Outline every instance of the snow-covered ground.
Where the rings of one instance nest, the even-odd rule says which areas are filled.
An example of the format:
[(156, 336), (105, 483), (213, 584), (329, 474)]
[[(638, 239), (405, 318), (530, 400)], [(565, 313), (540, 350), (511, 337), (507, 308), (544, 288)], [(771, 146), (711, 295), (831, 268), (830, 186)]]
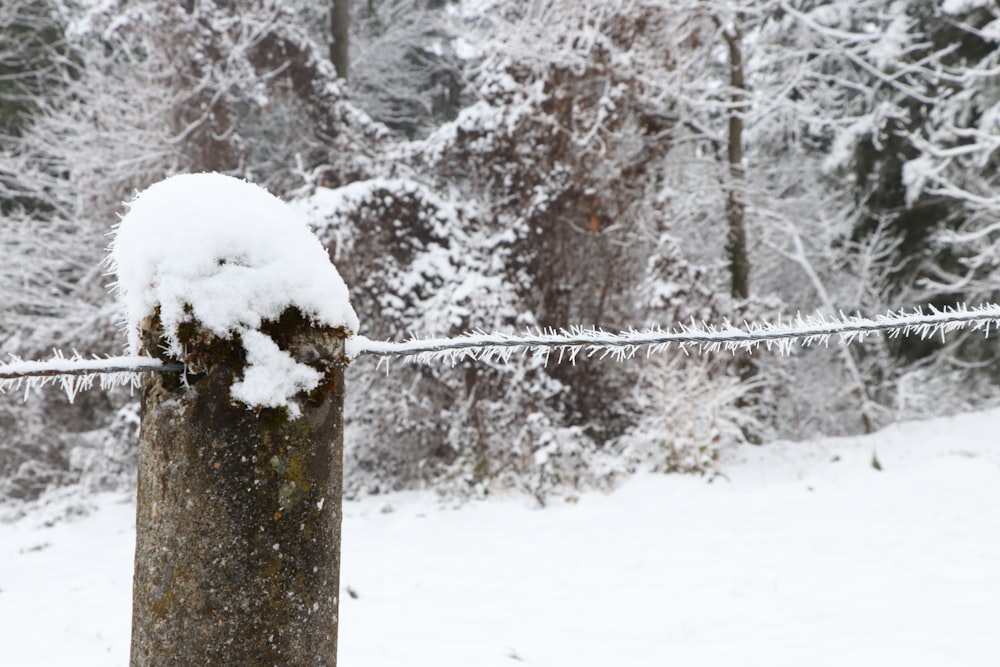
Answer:
[[(900, 424), (873, 436), (743, 448), (727, 453), (714, 480), (678, 476), (638, 476), (613, 493), (554, 499), (542, 510), (522, 496), (453, 507), (429, 494), (397, 494), (345, 504), (340, 664), (347, 666), (632, 665), (853, 665), (996, 665), (1000, 651), (1000, 454), (1000, 411), (925, 422)], [(87, 516), (50, 523), (52, 509), (0, 526), (0, 663), (14, 667), (127, 665), (134, 520), (131, 500), (116, 496), (100, 496)], [(883, 470), (871, 465), (875, 452)]]

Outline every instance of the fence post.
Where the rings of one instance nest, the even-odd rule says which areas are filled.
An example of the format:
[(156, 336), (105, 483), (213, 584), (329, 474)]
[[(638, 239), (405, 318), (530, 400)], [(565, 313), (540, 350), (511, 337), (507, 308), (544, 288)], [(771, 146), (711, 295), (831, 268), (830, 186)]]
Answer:
[[(292, 420), (285, 408), (250, 408), (232, 401), (229, 388), (242, 372), (246, 355), (238, 339), (222, 340), (193, 323), (181, 326), (187, 374), (155, 373), (143, 381), (131, 654), (131, 667), (216, 665), (313, 667), (336, 665), (342, 484), (344, 331), (313, 326), (292, 306), (275, 322), (265, 323), (260, 329), (297, 360), (324, 373), (318, 388), (297, 397), (302, 415)], [(158, 314), (143, 321), (142, 344), (147, 354), (165, 359)]]

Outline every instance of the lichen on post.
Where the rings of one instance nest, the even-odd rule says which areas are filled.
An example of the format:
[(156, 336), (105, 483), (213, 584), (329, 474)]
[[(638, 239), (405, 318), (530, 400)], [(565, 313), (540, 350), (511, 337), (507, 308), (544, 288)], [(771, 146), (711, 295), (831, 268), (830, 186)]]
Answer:
[(117, 231), (110, 258), (126, 308), (126, 326), (133, 351), (185, 363), (183, 374), (154, 374), (143, 382), (131, 660), (132, 666), (263, 665), (336, 665), (342, 477), (344, 342), (358, 327), (345, 287), (318, 241), (286, 205), (253, 185), (211, 173), (170, 178), (139, 195)]

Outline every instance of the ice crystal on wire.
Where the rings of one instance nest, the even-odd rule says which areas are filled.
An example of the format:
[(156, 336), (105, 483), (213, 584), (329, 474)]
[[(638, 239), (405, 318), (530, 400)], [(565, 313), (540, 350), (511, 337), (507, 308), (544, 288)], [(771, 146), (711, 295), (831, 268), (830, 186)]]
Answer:
[(890, 337), (911, 336), (926, 338), (968, 328), (988, 335), (1000, 319), (1000, 305), (988, 304), (972, 308), (962, 305), (941, 310), (929, 306), (927, 315), (920, 308), (908, 313), (903, 311), (872, 317), (842, 314), (838, 317), (828, 317), (822, 314), (797, 315), (786, 322), (754, 322), (738, 327), (727, 321), (720, 324), (682, 324), (670, 329), (656, 327), (616, 333), (582, 327), (553, 330), (539, 330), (522, 334), (498, 332), (472, 332), (452, 338), (415, 338), (400, 342), (380, 342), (359, 336), (348, 341), (347, 351), (350, 356), (408, 357), (419, 363), (445, 362), (453, 365), (464, 359), (507, 362), (517, 354), (574, 364), (580, 356), (627, 360), (645, 348), (647, 354), (664, 353), (673, 345), (686, 353), (753, 351), (762, 347), (788, 355), (795, 346), (827, 345), (834, 336), (843, 344), (858, 342), (875, 333), (884, 332)]

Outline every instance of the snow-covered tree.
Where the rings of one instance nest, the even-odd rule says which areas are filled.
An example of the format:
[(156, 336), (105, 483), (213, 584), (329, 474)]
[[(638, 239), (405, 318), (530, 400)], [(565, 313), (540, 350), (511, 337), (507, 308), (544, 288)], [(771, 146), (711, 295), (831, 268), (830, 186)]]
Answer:
[[(324, 229), (372, 338), (398, 338), (411, 331), (460, 332), (472, 327), (513, 329), (558, 326), (571, 322), (617, 330), (635, 324), (709, 318), (729, 310), (724, 272), (686, 260), (657, 194), (672, 147), (669, 113), (661, 111), (667, 92), (643, 70), (652, 63), (669, 79), (672, 59), (659, 40), (666, 25), (662, 12), (622, 3), (567, 3), (528, 6), (505, 2), (484, 13), (458, 14), (458, 25), (476, 37), (463, 53), (476, 101), (423, 139), (398, 144), (387, 155), (389, 178), (373, 179), (333, 191), (320, 191), (306, 203)], [(356, 405), (348, 405), (349, 426), (367, 446), (347, 450), (360, 479), (380, 489), (422, 478), (454, 479), (454, 489), (481, 493), (497, 486), (525, 486), (541, 497), (558, 486), (603, 483), (631, 465), (616, 455), (619, 439), (638, 426), (643, 411), (633, 390), (641, 369), (595, 361), (573, 365), (529, 363), (509, 366), (463, 362), (460, 368), (394, 368), (389, 381), (364, 372), (351, 381), (364, 385)], [(713, 381), (729, 383), (724, 366), (712, 366)]]
[(448, 23), (448, 3), (440, 0), (365, 0), (356, 6), (352, 46), (352, 77), (349, 89), (357, 102), (375, 119), (408, 138), (423, 137), (441, 123), (453, 119), (464, 102), (465, 85), (463, 65), (458, 53), (462, 46), (462, 38)]
[[(866, 295), (859, 306), (870, 310), (934, 303), (940, 305), (991, 300), (997, 294), (989, 276), (990, 216), (980, 196), (994, 171), (988, 165), (993, 148), (979, 124), (989, 124), (997, 40), (990, 27), (996, 25), (997, 9), (988, 2), (948, 2), (940, 3), (875, 1), (860, 3), (786, 3), (788, 18), (808, 40), (804, 54), (827, 64), (808, 63), (818, 90), (801, 98), (823, 106), (814, 116), (830, 119), (821, 142), (829, 152), (822, 169), (830, 177), (825, 188), (850, 230), (839, 233), (843, 267), (864, 267), (868, 275), (850, 291)], [(994, 356), (993, 350), (974, 338), (961, 337), (947, 346), (933, 340), (902, 340), (886, 345), (868, 380), (882, 395), (879, 400), (903, 406), (910, 373), (918, 373), (922, 385), (933, 377), (963, 378), (975, 390), (954, 395), (956, 408), (996, 393), (971, 380), (970, 368)], [(784, 27), (786, 38), (797, 33)], [(872, 361), (866, 353), (859, 363)]]
[[(112, 353), (119, 344), (98, 261), (121, 201), (167, 174), (210, 169), (248, 178), (293, 201), (310, 216), (351, 289), (367, 336), (376, 339), (455, 334), (474, 328), (513, 330), (584, 325), (614, 330), (694, 320), (754, 320), (785, 310), (876, 313), (907, 306), (996, 299), (995, 137), (997, 9), (986, 0), (683, 0), (667, 2), (548, 0), (368, 0), (351, 5), (351, 77), (345, 84), (330, 61), (332, 2), (327, 0), (129, 1), (77, 4), (47, 0), (58, 35), (34, 40), (59, 82), (20, 108), (0, 159), (4, 214), (0, 221), (0, 343), (2, 351), (35, 355), (56, 344)], [(993, 345), (973, 337), (946, 345), (924, 340), (878, 340), (734, 366), (729, 359), (569, 364), (461, 362), (456, 367), (392, 364), (387, 377), (361, 358), (348, 371), (347, 487), (360, 491), (434, 482), (465, 494), (519, 486), (541, 497), (560, 486), (604, 483), (639, 464), (660, 469), (703, 469), (717, 448), (746, 432), (790, 436), (878, 428), (900, 410), (953, 409), (997, 394), (990, 373), (961, 370), (994, 359)], [(49, 471), (80, 469), (66, 452), (107, 425), (123, 401), (100, 396), (62, 417), (74, 446), (54, 441), (17, 465), (46, 460)], [(7, 439), (30, 442), (51, 410), (22, 407), (24, 432)], [(958, 376), (966, 385), (933, 402), (933, 392)], [(7, 50), (0, 66), (25, 69)]]
[[(283, 193), (318, 183), (343, 183), (367, 174), (365, 166), (382, 130), (346, 102), (332, 65), (283, 4), (263, 1), (179, 3), (150, 0), (58, 6), (59, 49), (65, 52), (59, 82), (31, 100), (30, 120), (16, 136), (5, 139), (0, 171), (5, 189), (0, 231), (0, 352), (38, 358), (53, 346), (95, 353), (117, 353), (120, 343), (101, 265), (108, 232), (122, 206), (134, 191), (175, 172), (215, 170), (245, 176)], [(80, 434), (108, 426), (126, 398), (96, 395), (71, 408), (58, 397), (46, 397), (47, 434), (31, 419), (17, 419), (23, 408), (5, 396), (3, 411), (11, 410), (11, 429), (0, 446), (11, 451), (1, 473), (17, 478), (23, 469), (32, 489), (80, 474), (69, 452), (78, 447), (120, 449), (116, 441), (82, 443)], [(32, 461), (53, 461), (46, 479)]]

